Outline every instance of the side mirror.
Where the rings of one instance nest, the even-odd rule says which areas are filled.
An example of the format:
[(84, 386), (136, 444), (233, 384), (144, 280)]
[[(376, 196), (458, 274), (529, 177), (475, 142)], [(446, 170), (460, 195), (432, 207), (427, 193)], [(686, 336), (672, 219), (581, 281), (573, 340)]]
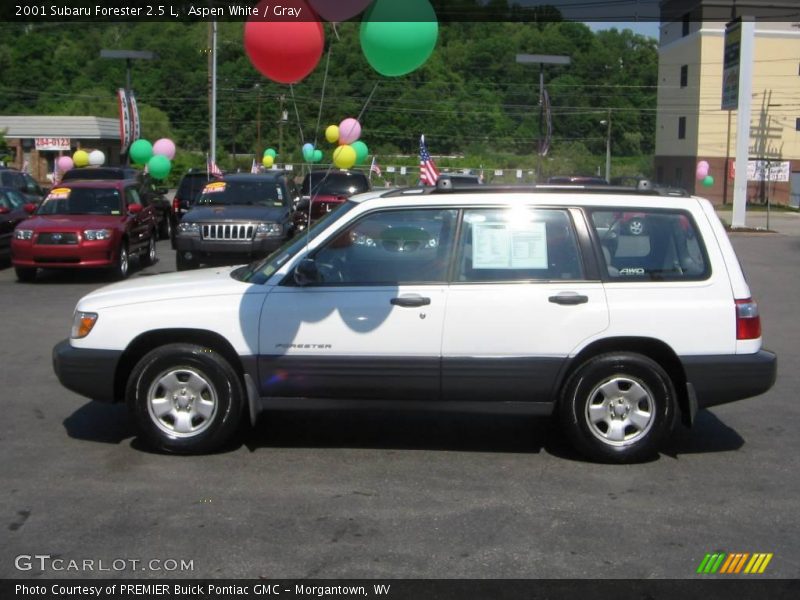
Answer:
[(294, 271), (294, 280), (297, 285), (302, 286), (312, 285), (321, 281), (321, 277), (316, 263), (313, 259), (305, 258), (300, 261)]
[(38, 206), (34, 203), (27, 203), (23, 206), (23, 210), (29, 214), (33, 214), (36, 210)]
[(136, 203), (130, 203), (132, 204), (128, 204), (127, 209), (130, 214), (136, 214), (140, 213), (143, 209), (143, 205)]

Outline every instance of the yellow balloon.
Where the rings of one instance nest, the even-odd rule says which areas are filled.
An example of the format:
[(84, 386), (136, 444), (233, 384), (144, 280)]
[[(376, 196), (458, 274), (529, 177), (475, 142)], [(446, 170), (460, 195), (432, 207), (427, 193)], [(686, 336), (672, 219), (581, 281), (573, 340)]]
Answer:
[(73, 162), (76, 167), (86, 167), (89, 163), (89, 154), (83, 150), (77, 150), (73, 155)]
[(262, 159), (262, 163), (266, 168), (270, 168), (273, 166), (274, 162), (274, 158), (270, 155), (264, 155)]
[(341, 145), (333, 152), (333, 161), (335, 165), (341, 169), (349, 169), (355, 165), (357, 158), (357, 152), (349, 145)]
[(326, 128), (325, 133), (326, 140), (330, 143), (336, 143), (339, 138), (339, 127), (336, 125), (331, 125)]

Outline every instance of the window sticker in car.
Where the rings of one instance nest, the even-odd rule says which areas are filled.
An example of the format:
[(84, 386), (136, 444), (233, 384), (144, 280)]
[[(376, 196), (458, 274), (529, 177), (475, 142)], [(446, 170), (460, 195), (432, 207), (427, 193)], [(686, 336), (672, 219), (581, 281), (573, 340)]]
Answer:
[(548, 265), (545, 222), (534, 222), (511, 226), (505, 223), (473, 223), (472, 269), (547, 269)]
[(226, 188), (226, 182), (214, 182), (207, 184), (204, 188), (202, 193), (205, 194), (217, 193), (224, 192)]
[(58, 188), (51, 190), (47, 197), (47, 200), (58, 200), (67, 199), (69, 196), (71, 191), (70, 188)]

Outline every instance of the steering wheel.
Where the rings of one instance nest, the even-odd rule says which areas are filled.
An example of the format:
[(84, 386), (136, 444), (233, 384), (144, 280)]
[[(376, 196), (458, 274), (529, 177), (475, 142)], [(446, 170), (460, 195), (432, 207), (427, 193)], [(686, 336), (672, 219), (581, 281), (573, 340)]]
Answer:
[(328, 262), (317, 262), (317, 267), (324, 283), (343, 283), (345, 279), (342, 272), (343, 265), (341, 259), (337, 257), (332, 259)]

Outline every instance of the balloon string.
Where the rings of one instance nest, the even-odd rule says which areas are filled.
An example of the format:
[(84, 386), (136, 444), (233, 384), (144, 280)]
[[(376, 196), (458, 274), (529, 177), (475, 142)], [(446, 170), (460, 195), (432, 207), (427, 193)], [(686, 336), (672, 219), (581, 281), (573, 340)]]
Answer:
[(294, 109), (298, 125), (300, 136), (301, 145), (303, 142), (303, 131), (299, 113), (294, 93), (294, 85), (290, 83), (290, 91), (292, 102)]
[(360, 112), (356, 120), (360, 123), (363, 115), (365, 112), (373, 96), (379, 85), (379, 81), (375, 83), (375, 84), (370, 94)]
[(325, 94), (329, 70), (329, 64), (333, 46), (329, 45), (326, 61), (325, 70), (323, 80), (321, 95), (317, 124), (314, 133), (314, 145), (316, 149), (319, 134), (322, 114)]

